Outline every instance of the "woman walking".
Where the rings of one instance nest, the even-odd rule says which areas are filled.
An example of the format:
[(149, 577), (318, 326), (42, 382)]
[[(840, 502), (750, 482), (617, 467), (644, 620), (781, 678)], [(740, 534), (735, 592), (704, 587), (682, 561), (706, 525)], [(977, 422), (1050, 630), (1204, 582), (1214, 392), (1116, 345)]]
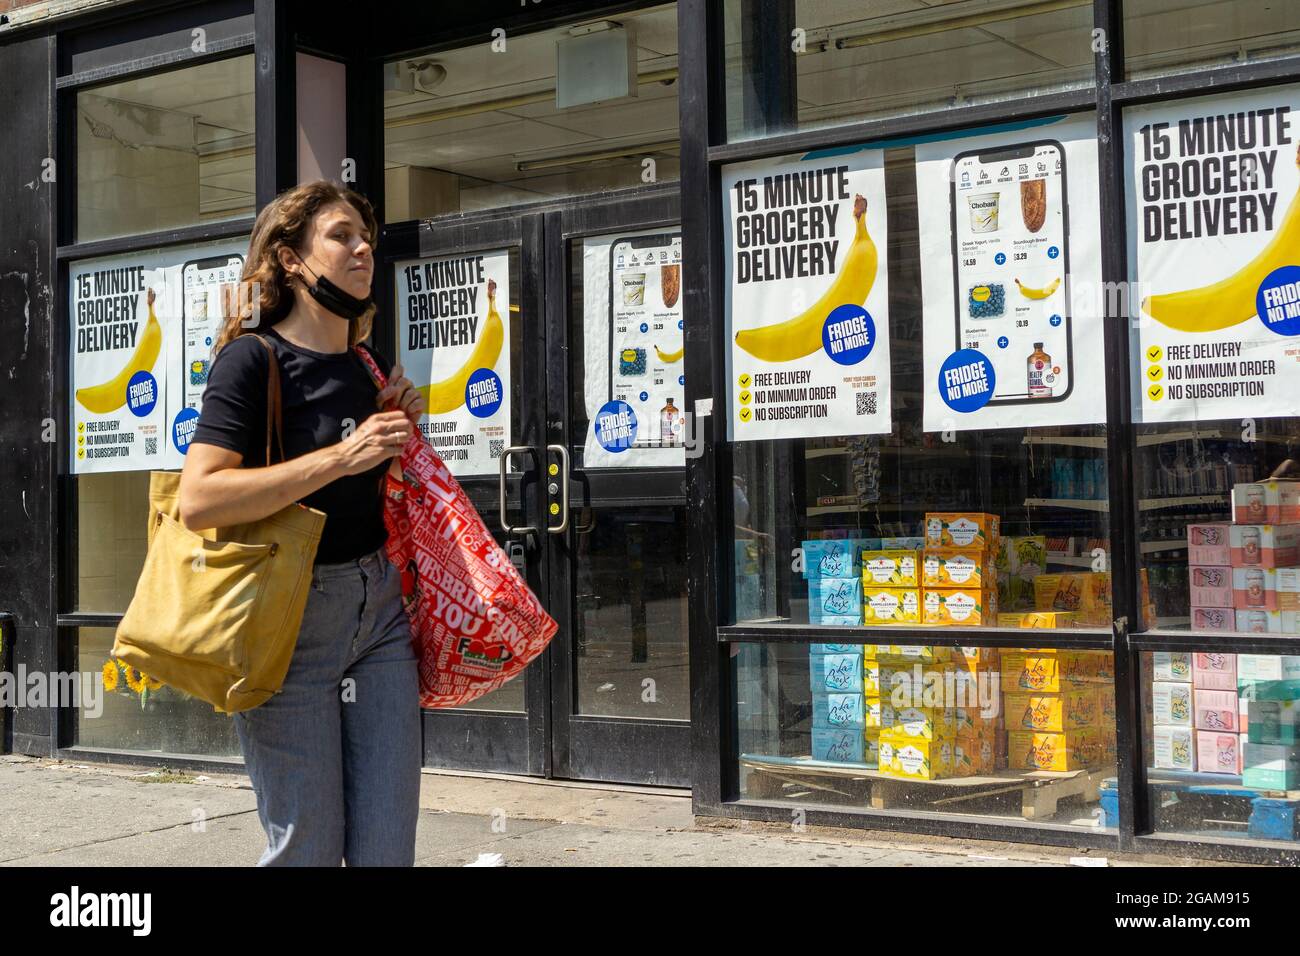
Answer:
[[(301, 630), (282, 689), (258, 707), (233, 715), (268, 843), (258, 865), (412, 865), (414, 857), (421, 749), (416, 659), (402, 602), (401, 573), (386, 560), (382, 482), (423, 411), (423, 400), (402, 371), (372, 352), (390, 384), (380, 393), (352, 347), (368, 336), (375, 309), (370, 298), (378, 224), (365, 197), (323, 180), (288, 190), (263, 209), (255, 223), (242, 276), (243, 287), (253, 289), (260, 316), (253, 315), (251, 302), (229, 313), (217, 341), (197, 428), (189, 449), (180, 485), (180, 518), (190, 530), (221, 528), (262, 519), (297, 501), (326, 513)], [(278, 362), (281, 386), (284, 462), (265, 461), (269, 361)]]

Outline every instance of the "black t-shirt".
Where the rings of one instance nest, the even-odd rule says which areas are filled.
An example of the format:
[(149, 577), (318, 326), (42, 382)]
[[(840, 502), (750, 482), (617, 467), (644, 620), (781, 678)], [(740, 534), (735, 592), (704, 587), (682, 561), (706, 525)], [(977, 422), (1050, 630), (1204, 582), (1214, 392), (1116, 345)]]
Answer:
[[(271, 329), (264, 337), (277, 354), (281, 383), (284, 456), (289, 459), (341, 442), (346, 420), (351, 419), (354, 429), (376, 411), (377, 388), (359, 357), (352, 353), (320, 353), (293, 345)], [(243, 334), (226, 345), (213, 360), (193, 441), (216, 445), (242, 454), (244, 467), (265, 466), (268, 353), (252, 334)], [(317, 564), (337, 563), (363, 557), (386, 543), (386, 530), (383, 523), (381, 480), (390, 463), (386, 460), (369, 471), (339, 478), (302, 499), (302, 503), (327, 515), (316, 557)], [(389, 362), (370, 349), (385, 377), (392, 371)], [(273, 460), (278, 461), (278, 448), (272, 447)]]

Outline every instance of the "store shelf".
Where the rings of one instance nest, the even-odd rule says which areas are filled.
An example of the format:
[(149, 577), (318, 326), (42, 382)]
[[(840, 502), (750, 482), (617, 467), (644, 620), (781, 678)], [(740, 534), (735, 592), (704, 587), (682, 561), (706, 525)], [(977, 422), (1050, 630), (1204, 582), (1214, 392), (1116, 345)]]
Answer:
[(1188, 546), (1186, 540), (1177, 540), (1143, 542), (1141, 546), (1141, 553), (1148, 554), (1170, 551), (1186, 550)]
[(1078, 556), (1054, 555), (1049, 552), (1046, 556), (1046, 563), (1050, 565), (1052, 564), (1091, 569), (1097, 560), (1090, 556)]
[[(1157, 498), (1145, 498), (1139, 500), (1139, 511), (1147, 511), (1185, 506), (1215, 504), (1227, 506), (1226, 494)], [(1051, 507), (1103, 512), (1110, 511), (1109, 499), (1039, 498), (1027, 498), (1024, 507)]]
[(1190, 626), (1191, 618), (1188, 616), (1172, 616), (1170, 617), (1157, 617), (1157, 628), (1180, 627)]
[(1026, 498), (1024, 507), (1045, 507), (1066, 508), (1102, 512), (1110, 510), (1108, 499), (1077, 499), (1055, 498)]
[(1035, 436), (1027, 435), (1022, 438), (1022, 444), (1029, 445), (1045, 445), (1079, 447), (1098, 448), (1106, 447), (1107, 439), (1103, 436)]
[[(1208, 440), (1229, 439), (1240, 440), (1240, 429), (1213, 428), (1201, 430), (1191, 429), (1165, 433), (1139, 435), (1136, 440), (1137, 447), (1148, 447), (1188, 440)], [(1106, 448), (1107, 439), (1103, 436), (1029, 436), (1022, 437), (1022, 443), (1028, 445), (1049, 445), (1096, 448)], [(1268, 436), (1255, 439), (1261, 442), (1284, 442), (1287, 440)]]

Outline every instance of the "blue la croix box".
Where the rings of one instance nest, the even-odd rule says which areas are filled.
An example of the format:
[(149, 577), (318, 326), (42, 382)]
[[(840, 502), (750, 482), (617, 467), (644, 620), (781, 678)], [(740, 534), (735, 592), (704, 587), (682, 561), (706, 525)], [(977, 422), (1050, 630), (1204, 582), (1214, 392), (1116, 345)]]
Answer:
[(863, 674), (863, 657), (859, 654), (831, 654), (827, 655), (810, 655), (810, 686), (814, 694), (822, 692), (860, 692), (862, 688)]
[(814, 728), (812, 732), (812, 758), (817, 760), (846, 763), (863, 763), (865, 738), (863, 731), (844, 728)]
[(864, 697), (863, 693), (844, 693), (833, 692), (813, 694), (813, 728), (845, 728), (865, 731), (865, 718)]

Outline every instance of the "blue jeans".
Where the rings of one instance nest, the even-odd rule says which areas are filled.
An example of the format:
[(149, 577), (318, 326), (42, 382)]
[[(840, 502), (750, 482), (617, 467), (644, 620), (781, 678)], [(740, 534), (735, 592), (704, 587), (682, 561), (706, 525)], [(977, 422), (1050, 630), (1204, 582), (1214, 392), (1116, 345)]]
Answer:
[(233, 714), (246, 766), (257, 797), (258, 814), (269, 843), (257, 865), (360, 866), (413, 866), (422, 755), (417, 663), (401, 598), (400, 576), (381, 549), (356, 561), (316, 566), (299, 636), (281, 691), (256, 708)]

